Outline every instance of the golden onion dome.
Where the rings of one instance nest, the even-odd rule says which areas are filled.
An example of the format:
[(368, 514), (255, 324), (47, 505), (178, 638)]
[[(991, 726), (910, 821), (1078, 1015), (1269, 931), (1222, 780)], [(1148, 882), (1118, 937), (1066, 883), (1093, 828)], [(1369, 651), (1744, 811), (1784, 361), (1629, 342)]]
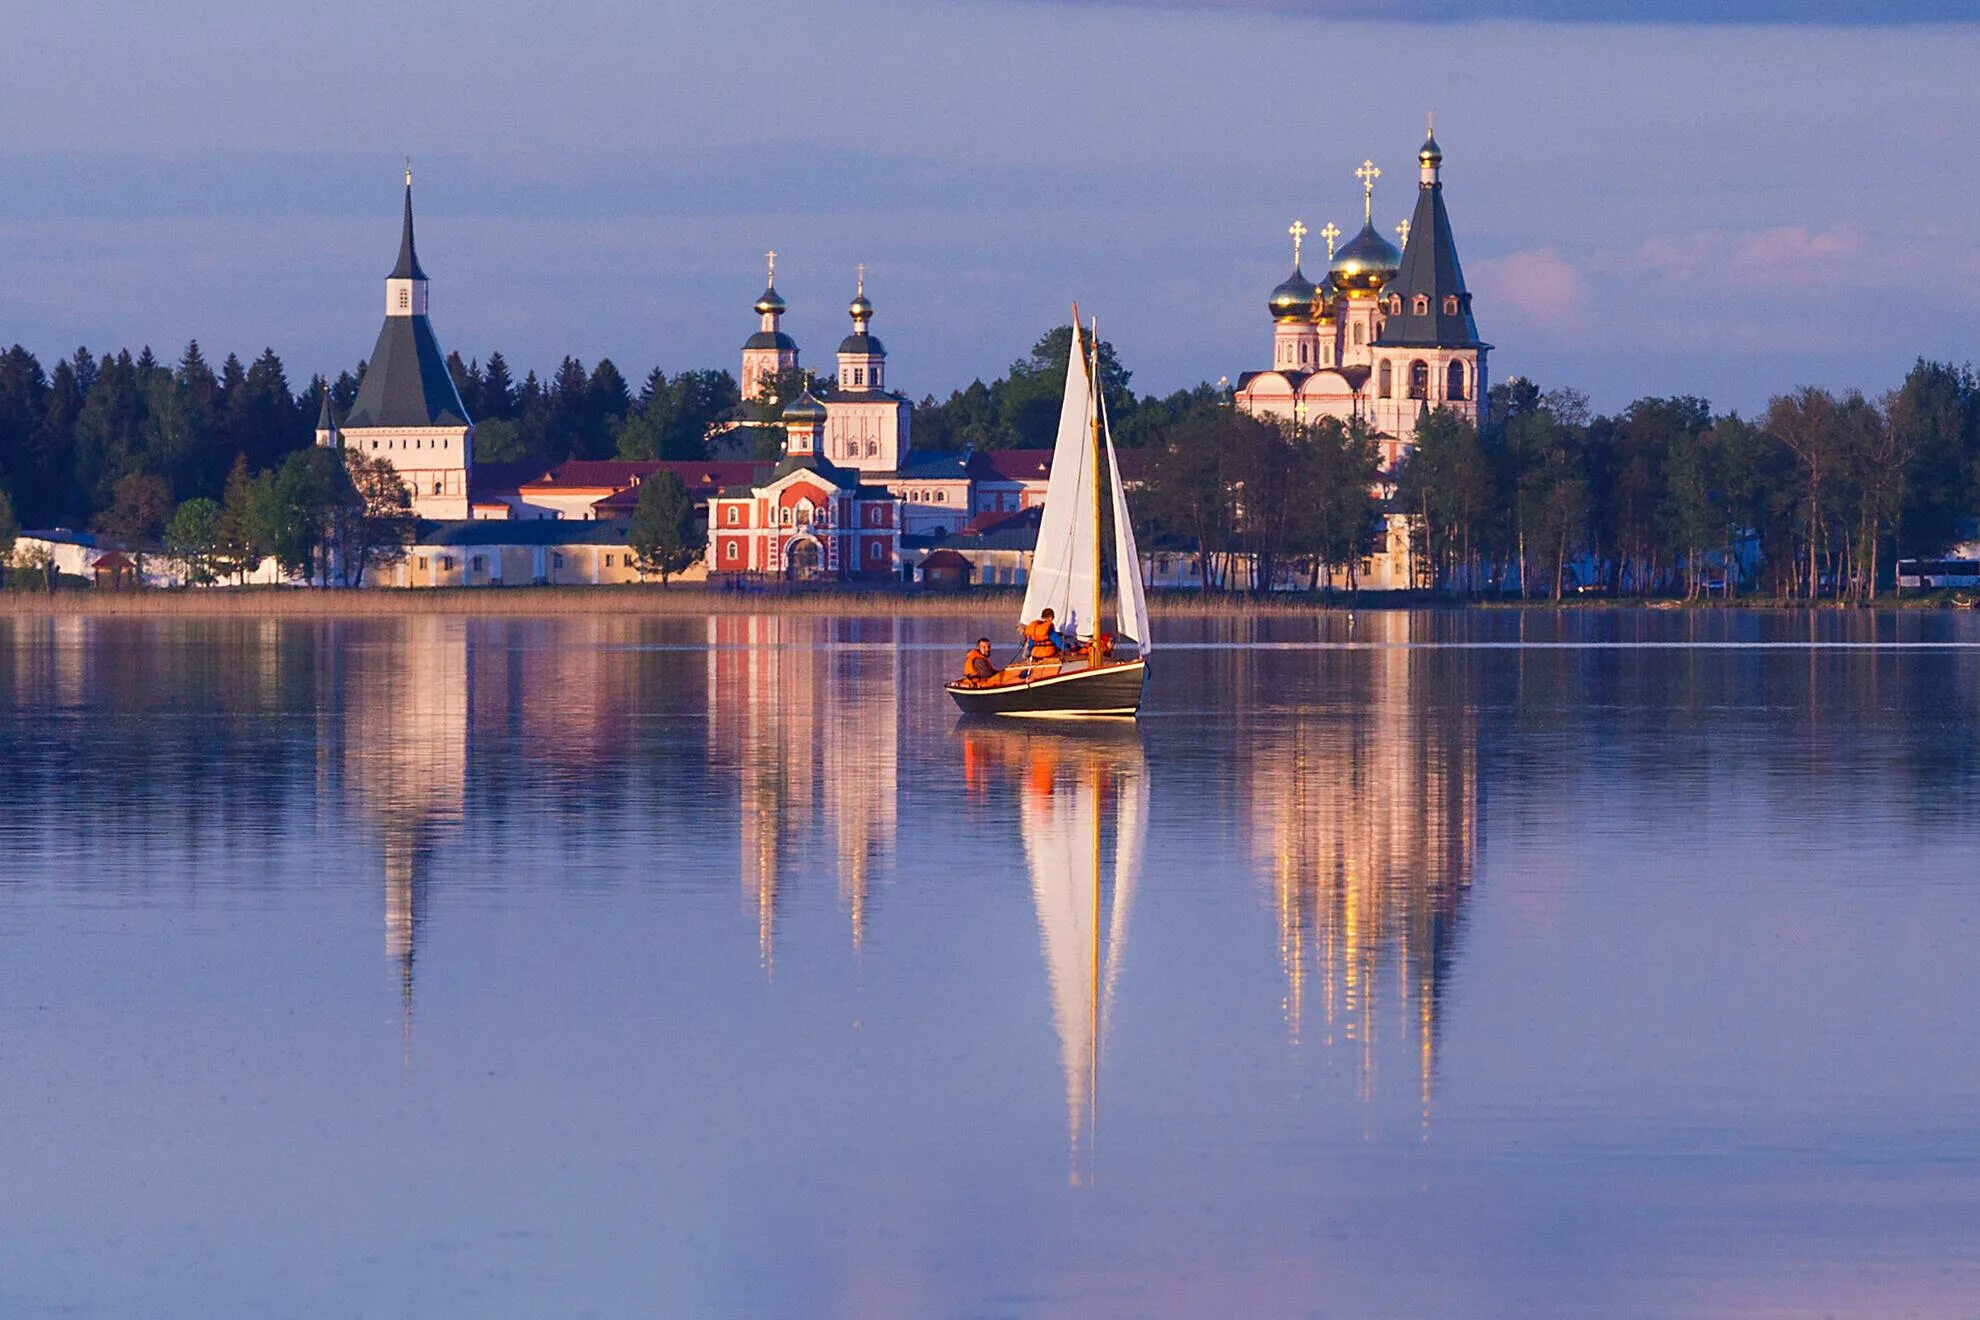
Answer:
[(1372, 297), (1393, 278), (1399, 268), (1401, 255), (1396, 248), (1380, 235), (1369, 220), (1352, 240), (1337, 250), (1330, 268), (1329, 280), (1349, 298)]
[(1423, 166), (1432, 167), (1440, 165), (1443, 157), (1440, 147), (1433, 135), (1428, 135), (1419, 152), (1419, 161)]
[(870, 320), (874, 313), (874, 306), (861, 291), (849, 304), (849, 315), (856, 320)]
[(1280, 323), (1308, 319), (1314, 314), (1316, 289), (1296, 265), (1291, 276), (1272, 290), (1268, 305), (1272, 318)]
[(789, 309), (772, 284), (767, 286), (754, 305), (754, 310), (760, 315), (782, 314)]
[(1316, 288), (1313, 306), (1312, 319), (1318, 323), (1331, 322), (1334, 318), (1334, 303), (1341, 294), (1330, 271)]

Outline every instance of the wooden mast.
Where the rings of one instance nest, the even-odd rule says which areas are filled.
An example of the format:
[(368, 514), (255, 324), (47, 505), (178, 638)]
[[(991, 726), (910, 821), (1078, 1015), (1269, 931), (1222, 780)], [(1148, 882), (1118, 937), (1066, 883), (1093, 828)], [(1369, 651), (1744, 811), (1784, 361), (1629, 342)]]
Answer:
[[(1101, 467), (1102, 449), (1097, 344), (1097, 317), (1092, 324), (1087, 356), (1090, 426), (1093, 469), (1093, 608), (1090, 635), (1096, 642), (1100, 634), (1103, 599), (1101, 577), (1102, 562), (1101, 535), (1102, 526)], [(1093, 667), (1096, 657), (1089, 653), (1089, 667)]]

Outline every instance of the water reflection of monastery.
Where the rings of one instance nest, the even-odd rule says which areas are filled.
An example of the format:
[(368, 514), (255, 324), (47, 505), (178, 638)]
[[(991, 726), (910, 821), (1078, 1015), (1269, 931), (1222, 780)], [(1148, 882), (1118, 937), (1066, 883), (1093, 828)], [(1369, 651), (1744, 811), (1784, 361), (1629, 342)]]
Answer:
[[(821, 849), (831, 856), (854, 950), (864, 945), (873, 877), (892, 860), (898, 821), (898, 755), (902, 665), (889, 623), (866, 621), (853, 625), (795, 616), (712, 616), (707, 622), (710, 756), (733, 772), (738, 782), (742, 897), (756, 926), (759, 954), (767, 975), (774, 972), (778, 916), (784, 892), (799, 874), (824, 871), (814, 858)], [(887, 630), (868, 639), (841, 634), (847, 627)]]
[(962, 731), (966, 782), (975, 795), (1013, 788), (1019, 799), (1019, 820), (1065, 1076), (1070, 1180), (1075, 1186), (1091, 1180), (1102, 1066), (1119, 976), (1124, 961), (1133, 897), (1146, 841), (1149, 790), (1139, 732), (1132, 726), (1104, 725), (1067, 733), (975, 725)]
[(1423, 1107), (1430, 1105), (1441, 1004), (1476, 852), (1478, 802), (1475, 721), (1460, 688), (1462, 671), (1447, 652), (1406, 650), (1412, 619), (1398, 611), (1364, 616), (1357, 638), (1396, 648), (1324, 654), (1338, 712), (1289, 721), (1276, 735), (1245, 750), (1243, 770), (1255, 859), (1272, 883), (1285, 983), (1282, 1013), (1293, 1045), (1349, 1051), (1359, 1095), (1372, 1099), (1384, 1046), (1390, 1039), (1413, 1055)]

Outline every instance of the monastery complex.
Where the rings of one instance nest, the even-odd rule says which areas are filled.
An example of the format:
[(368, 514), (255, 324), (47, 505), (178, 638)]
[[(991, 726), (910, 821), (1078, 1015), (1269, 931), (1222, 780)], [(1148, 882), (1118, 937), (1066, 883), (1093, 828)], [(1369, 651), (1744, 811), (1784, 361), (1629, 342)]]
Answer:
[[(666, 468), (686, 486), (708, 531), (705, 560), (686, 576), (886, 581), (1024, 582), (1050, 466), (1050, 449), (918, 452), (913, 448), (911, 400), (893, 387), (862, 269), (857, 276), (832, 380), (804, 387), (780, 409), (784, 451), (779, 458), (666, 461), (571, 460), (557, 465), (475, 462), (474, 430), (429, 318), (429, 282), (416, 250), (411, 175), (407, 172), (398, 258), (385, 280), (384, 320), (352, 406), (340, 420), (325, 400), (316, 441), (385, 459), (403, 477), (424, 530), (404, 562), (374, 573), (375, 585), (404, 587), (636, 581), (641, 577), (626, 539), (642, 481)], [(1364, 224), (1344, 245), (1331, 222), (1320, 232), (1328, 251), (1326, 274), (1315, 284), (1302, 271), (1306, 226), (1293, 223), (1293, 271), (1270, 295), (1271, 366), (1242, 373), (1230, 398), (1237, 409), (1304, 427), (1325, 418), (1359, 419), (1377, 430), (1384, 469), (1392, 473), (1407, 452), (1419, 416), (1439, 406), (1481, 422), (1490, 347), (1478, 335), (1443, 196), (1441, 150), (1432, 134), (1419, 149), (1419, 192), (1397, 247), (1377, 231), (1374, 197), (1379, 168), (1362, 164)], [(739, 378), (744, 399), (766, 403), (802, 369), (799, 344), (782, 328), (788, 305), (776, 289), (775, 253), (770, 253), (765, 287), (752, 306), (758, 325), (742, 344)], [(1406, 520), (1392, 513), (1384, 543), (1360, 564), (1360, 583), (1377, 589), (1412, 585)], [(1189, 556), (1156, 547), (1143, 566), (1150, 585), (1193, 585)]]

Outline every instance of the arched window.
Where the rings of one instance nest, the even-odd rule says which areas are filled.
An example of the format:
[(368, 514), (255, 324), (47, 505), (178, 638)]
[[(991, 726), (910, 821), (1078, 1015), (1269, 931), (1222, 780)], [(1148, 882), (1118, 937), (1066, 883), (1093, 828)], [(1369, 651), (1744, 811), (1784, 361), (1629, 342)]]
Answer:
[(1429, 300), (1427, 296), (1419, 294), (1412, 299), (1412, 314), (1417, 315), (1427, 315), (1429, 311)]
[(1392, 367), (1390, 361), (1384, 360), (1378, 366), (1378, 398), (1388, 398), (1392, 396)]
[(1402, 308), (1402, 300), (1400, 295), (1391, 295), (1389, 299), (1389, 311), (1391, 315), (1400, 315)]
[(1465, 366), (1462, 361), (1453, 360), (1449, 365), (1447, 371), (1447, 386), (1446, 397), (1451, 400), (1462, 401), (1467, 399)]
[(1411, 363), (1409, 370), (1409, 383), (1408, 398), (1420, 400), (1427, 399), (1429, 390), (1429, 371), (1428, 364), (1420, 359)]
[(1446, 295), (1443, 301), (1443, 314), (1448, 315), (1458, 315), (1460, 308), (1459, 298), (1455, 295)]
[(1365, 344), (1365, 329), (1364, 325), (1357, 323), (1354, 328), (1353, 335), (1353, 341), (1356, 346), (1360, 346)]

